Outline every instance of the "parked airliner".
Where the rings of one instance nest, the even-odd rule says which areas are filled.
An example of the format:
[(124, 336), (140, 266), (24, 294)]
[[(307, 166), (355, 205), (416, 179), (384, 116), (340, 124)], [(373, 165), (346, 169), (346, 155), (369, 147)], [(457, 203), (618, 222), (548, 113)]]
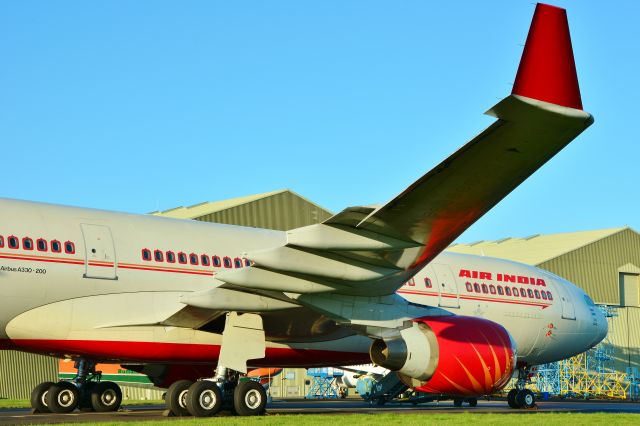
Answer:
[(265, 411), (266, 393), (259, 383), (241, 378), (249, 367), (334, 366), (372, 362), (396, 372), (405, 383), (418, 391), (447, 396), (477, 396), (497, 392), (517, 371), (519, 382), (509, 401), (513, 407), (531, 407), (536, 401), (524, 387), (531, 366), (575, 355), (597, 344), (606, 335), (607, 323), (586, 294), (566, 280), (530, 266), (494, 259), (441, 252), (461, 233), (594, 122), (591, 115), (583, 111), (565, 11), (554, 6), (537, 5), (512, 93), (487, 112), (498, 120), (384, 206), (351, 206), (322, 223), (285, 232), (0, 199), (0, 347), (75, 359), (78, 373), (74, 381), (43, 382), (32, 391), (32, 404), (35, 411), (69, 412), (77, 408), (111, 411), (119, 408), (122, 395), (116, 383), (101, 381), (96, 362), (118, 363), (148, 375), (155, 384), (167, 387), (167, 407), (176, 415), (211, 416), (226, 408), (240, 415), (257, 415)]

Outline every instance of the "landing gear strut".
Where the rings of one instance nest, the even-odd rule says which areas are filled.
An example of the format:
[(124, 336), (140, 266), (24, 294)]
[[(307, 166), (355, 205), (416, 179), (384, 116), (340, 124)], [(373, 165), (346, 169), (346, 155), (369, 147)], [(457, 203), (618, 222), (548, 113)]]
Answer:
[(530, 379), (530, 367), (526, 366), (518, 369), (518, 378), (515, 388), (509, 391), (507, 398), (508, 405), (512, 408), (517, 409), (530, 409), (536, 407), (536, 400), (535, 395), (531, 390), (524, 388)]
[(264, 413), (267, 400), (266, 392), (260, 383), (246, 379), (241, 379), (236, 371), (219, 366), (214, 377), (210, 379), (204, 379), (193, 382), (186, 380), (181, 380), (173, 383), (169, 388), (166, 395), (166, 407), (173, 416), (181, 416), (210, 417), (215, 415), (224, 409), (241, 416), (249, 416), (260, 415)]
[(101, 372), (96, 371), (94, 362), (82, 359), (78, 359), (74, 366), (78, 371), (76, 377), (70, 381), (61, 381), (57, 383), (49, 382), (41, 383), (33, 389), (30, 400), (34, 413), (68, 413), (73, 411), (77, 408), (87, 411), (108, 412), (119, 410), (122, 399), (122, 393), (117, 383), (101, 381)]

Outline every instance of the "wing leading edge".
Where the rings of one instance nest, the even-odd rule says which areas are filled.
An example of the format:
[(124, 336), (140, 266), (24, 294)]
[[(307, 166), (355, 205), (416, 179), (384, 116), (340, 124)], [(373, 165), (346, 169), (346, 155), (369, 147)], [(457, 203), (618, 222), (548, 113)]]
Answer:
[(593, 123), (593, 116), (583, 111), (565, 9), (538, 3), (533, 19), (512, 93), (487, 112), (498, 120), (382, 207), (351, 207), (322, 223), (289, 231), (287, 245), (265, 251), (245, 254), (255, 265), (251, 268), (222, 273), (217, 277), (231, 286), (264, 291), (276, 291), (296, 294), (333, 293), (356, 296), (383, 296), (391, 294), (453, 241), (465, 230)]

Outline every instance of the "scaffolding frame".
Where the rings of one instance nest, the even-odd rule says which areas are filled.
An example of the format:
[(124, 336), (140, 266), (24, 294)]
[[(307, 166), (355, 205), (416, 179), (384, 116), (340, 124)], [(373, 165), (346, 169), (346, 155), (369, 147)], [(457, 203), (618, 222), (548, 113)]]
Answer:
[[(607, 399), (638, 399), (640, 383), (637, 368), (627, 368), (626, 373), (616, 372), (613, 365), (614, 355), (614, 346), (607, 336), (602, 342), (592, 349), (568, 359), (557, 362), (539, 366), (532, 378), (531, 388), (540, 392), (562, 397), (590, 399), (594, 398)], [(616, 306), (597, 305), (608, 319), (617, 316), (617, 310)], [(613, 321), (609, 321), (609, 334), (611, 334)]]

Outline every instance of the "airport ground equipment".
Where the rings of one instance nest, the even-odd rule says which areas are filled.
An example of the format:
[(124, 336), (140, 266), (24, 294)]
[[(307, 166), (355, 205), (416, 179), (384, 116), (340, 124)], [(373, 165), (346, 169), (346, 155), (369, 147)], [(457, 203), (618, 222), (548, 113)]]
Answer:
[(336, 379), (343, 376), (344, 372), (339, 369), (330, 367), (328, 368), (311, 368), (307, 370), (307, 375), (312, 378), (310, 387), (305, 399), (338, 399), (340, 396), (340, 389)]

